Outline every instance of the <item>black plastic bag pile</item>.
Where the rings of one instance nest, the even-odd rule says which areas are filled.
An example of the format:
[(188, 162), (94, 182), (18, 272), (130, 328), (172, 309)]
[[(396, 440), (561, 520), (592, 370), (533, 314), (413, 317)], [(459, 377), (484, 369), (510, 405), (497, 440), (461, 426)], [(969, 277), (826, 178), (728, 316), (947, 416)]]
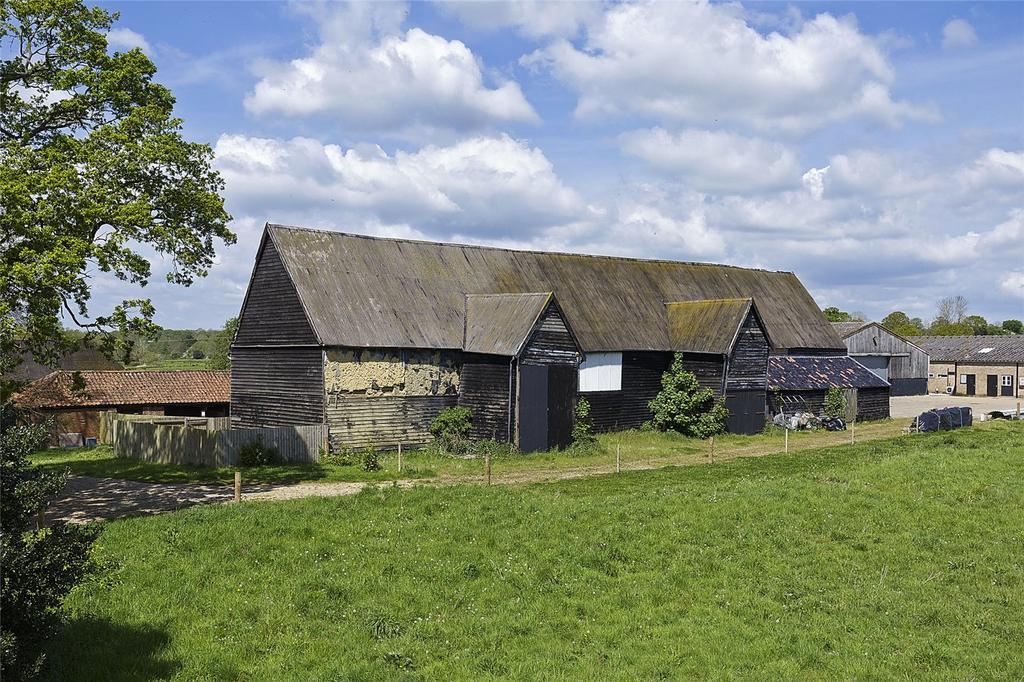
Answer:
[(942, 430), (950, 430), (973, 425), (973, 420), (971, 407), (950, 407), (936, 409), (925, 412), (915, 418), (914, 425), (919, 432), (932, 432)]

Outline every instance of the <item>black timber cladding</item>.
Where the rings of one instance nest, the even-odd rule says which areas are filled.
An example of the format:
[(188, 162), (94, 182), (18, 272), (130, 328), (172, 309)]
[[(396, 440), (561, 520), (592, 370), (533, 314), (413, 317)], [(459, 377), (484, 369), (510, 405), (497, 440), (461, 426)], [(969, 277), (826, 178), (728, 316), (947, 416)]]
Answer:
[(231, 388), (231, 414), (233, 422), (246, 426), (273, 426), (323, 423), (324, 387), (322, 351), (317, 347), (246, 348), (235, 346), (232, 351)]
[(751, 309), (739, 329), (727, 365), (726, 393), (742, 390), (759, 390), (763, 392), (767, 386), (767, 369), (770, 347), (762, 326), (754, 310)]
[(317, 344), (318, 342), (298, 295), (283, 265), (278, 252), (272, 240), (264, 239), (239, 318), (238, 328), (233, 343), (239, 345)]
[(466, 353), (463, 357), (458, 404), (469, 408), (472, 412), (472, 425), (470, 435), (473, 439), (494, 439), (500, 442), (508, 442), (510, 435), (509, 428), (512, 417), (510, 400), (514, 392), (514, 376), (511, 358), (498, 356)]
[[(661, 389), (662, 374), (669, 369), (673, 357), (672, 353), (656, 352), (624, 352), (622, 359), (622, 389), (617, 391), (580, 392), (579, 396), (587, 400), (591, 408), (591, 419), (595, 430), (602, 432), (633, 428), (638, 428), (653, 417), (648, 405)], [(717, 374), (717, 380), (719, 392), (721, 388), (721, 375)], [(721, 367), (721, 362), (716, 366)]]
[(579, 349), (555, 300), (551, 300), (538, 321), (521, 355), (521, 362), (525, 364), (577, 364), (579, 356)]

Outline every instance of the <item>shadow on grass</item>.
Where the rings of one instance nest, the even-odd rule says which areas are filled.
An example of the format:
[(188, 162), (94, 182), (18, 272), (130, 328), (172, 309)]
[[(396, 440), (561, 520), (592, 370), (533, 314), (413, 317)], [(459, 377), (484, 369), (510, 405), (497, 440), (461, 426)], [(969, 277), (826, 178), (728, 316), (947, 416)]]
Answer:
[(133, 626), (91, 617), (70, 619), (55, 635), (48, 645), (42, 678), (50, 680), (102, 680), (106, 681), (131, 680), (157, 680), (170, 678), (180, 669), (181, 664), (165, 655), (171, 638), (163, 629), (147, 625)]

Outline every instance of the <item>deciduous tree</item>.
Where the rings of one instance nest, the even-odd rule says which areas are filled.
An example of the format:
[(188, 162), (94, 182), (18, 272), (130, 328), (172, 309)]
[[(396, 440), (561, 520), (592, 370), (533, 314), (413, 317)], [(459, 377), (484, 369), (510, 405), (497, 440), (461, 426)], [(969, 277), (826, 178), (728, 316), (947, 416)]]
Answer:
[(108, 310), (90, 310), (91, 280), (98, 272), (144, 287), (152, 276), (150, 259), (154, 254), (170, 262), (167, 281), (187, 285), (205, 275), (215, 256), (215, 241), (234, 243), (221, 196), (223, 181), (211, 165), (212, 151), (208, 145), (186, 141), (182, 134), (182, 121), (173, 115), (174, 98), (168, 89), (154, 81), (155, 66), (141, 50), (109, 53), (106, 35), (117, 15), (76, 0), (8, 0), (0, 5), (0, 160), (0, 344), (2, 371), (14, 364), (18, 348), (31, 350), (38, 361), (53, 362), (71, 343), (62, 331), (65, 322), (77, 324), (111, 348), (115, 341), (153, 330), (154, 307), (147, 298), (128, 299)]

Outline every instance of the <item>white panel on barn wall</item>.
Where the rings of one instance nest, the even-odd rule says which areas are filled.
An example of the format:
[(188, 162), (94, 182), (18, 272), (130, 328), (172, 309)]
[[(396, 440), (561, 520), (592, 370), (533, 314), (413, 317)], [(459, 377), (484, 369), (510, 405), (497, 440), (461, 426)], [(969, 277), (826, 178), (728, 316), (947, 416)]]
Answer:
[(586, 354), (580, 366), (579, 375), (579, 392), (605, 391), (616, 391), (621, 390), (622, 362), (622, 353), (617, 352), (613, 353), (594, 353)]

